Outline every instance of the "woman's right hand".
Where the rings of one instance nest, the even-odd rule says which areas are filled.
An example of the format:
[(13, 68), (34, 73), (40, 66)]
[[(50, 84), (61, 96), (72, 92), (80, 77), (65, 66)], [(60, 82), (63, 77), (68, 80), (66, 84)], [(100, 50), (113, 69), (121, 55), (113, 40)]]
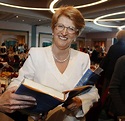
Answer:
[(0, 84), (0, 96), (2, 94), (2, 90), (1, 83)]
[(2, 94), (1, 93), (0, 100), (0, 111), (8, 113), (11, 113), (17, 110), (26, 108), (36, 105), (36, 99), (30, 96), (21, 95), (15, 94), (15, 92), (17, 89), (17, 87), (11, 87)]

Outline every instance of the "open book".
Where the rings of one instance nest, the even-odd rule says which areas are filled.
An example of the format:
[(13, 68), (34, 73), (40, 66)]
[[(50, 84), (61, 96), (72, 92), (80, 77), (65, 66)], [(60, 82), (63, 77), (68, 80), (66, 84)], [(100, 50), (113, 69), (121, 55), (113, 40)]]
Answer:
[[(52, 88), (48, 87), (44, 85), (40, 84), (28, 79), (24, 79), (24, 80), (19, 87), (16, 92), (16, 94), (26, 95), (33, 96), (35, 99), (36, 97), (37, 104), (36, 106), (29, 108), (23, 109), (23, 111), (24, 113), (33, 114), (45, 113), (53, 109), (59, 105), (62, 104), (62, 106), (66, 106), (70, 104), (71, 103), (71, 99), (76, 96), (80, 94), (86, 93), (87, 92), (91, 89), (95, 82), (97, 78), (93, 78), (99, 76), (100, 75), (96, 74), (89, 69), (89, 71), (86, 71), (86, 72), (82, 77), (79, 82), (74, 89), (70, 90), (67, 90), (63, 92), (61, 92)], [(89, 80), (90, 79), (90, 81), (93, 83), (89, 83)], [(91, 78), (87, 78), (90, 77), (92, 77)], [(93, 79), (93, 82), (92, 80)]]
[(93, 86), (89, 85), (77, 87), (72, 90), (66, 90), (65, 92), (61, 92), (52, 88), (48, 87), (44, 85), (40, 84), (28, 79), (24, 79), (24, 80), (19, 87), (16, 92), (16, 94), (26, 95), (33, 96), (35, 99), (36, 97), (37, 104), (36, 106), (29, 108), (28, 108), (21, 110), (25, 113), (30, 114), (34, 114), (45, 113), (51, 110), (57, 106), (63, 103), (68, 99), (69, 100), (68, 96), (72, 91), (72, 97), (70, 94), (71, 98), (77, 95), (78, 91), (79, 93), (88, 89), (92, 87)]

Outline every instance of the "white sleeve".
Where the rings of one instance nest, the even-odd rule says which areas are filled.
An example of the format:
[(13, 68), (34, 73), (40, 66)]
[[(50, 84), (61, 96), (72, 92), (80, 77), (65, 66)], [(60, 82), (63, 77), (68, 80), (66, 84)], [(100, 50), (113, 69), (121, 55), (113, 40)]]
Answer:
[(18, 77), (17, 78), (13, 78), (11, 81), (10, 86), (9, 84), (8, 88), (15, 86), (19, 86), (23, 80), (23, 79), (29, 77), (27, 78), (33, 79), (34, 73), (34, 69), (35, 71), (33, 61), (31, 56), (29, 53), (29, 55), (23, 66), (20, 68)]
[(91, 90), (88, 92), (82, 95), (78, 96), (81, 100), (82, 102), (82, 110), (78, 110), (76, 113), (76, 117), (83, 117), (90, 109), (93, 105), (93, 103), (98, 101), (99, 97), (98, 92), (98, 90), (94, 85)]

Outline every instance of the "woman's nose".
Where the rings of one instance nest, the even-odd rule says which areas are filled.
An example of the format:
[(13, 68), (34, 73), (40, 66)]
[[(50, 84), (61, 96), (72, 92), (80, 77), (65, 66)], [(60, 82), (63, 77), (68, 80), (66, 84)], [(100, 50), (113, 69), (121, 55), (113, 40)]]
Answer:
[(62, 34), (65, 35), (69, 32), (68, 31), (66, 27), (62, 30)]

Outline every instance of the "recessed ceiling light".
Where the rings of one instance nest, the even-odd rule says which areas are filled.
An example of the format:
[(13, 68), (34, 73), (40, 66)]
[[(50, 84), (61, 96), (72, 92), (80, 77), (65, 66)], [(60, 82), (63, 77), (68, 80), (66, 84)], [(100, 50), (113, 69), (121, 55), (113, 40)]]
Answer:
[[(101, 18), (104, 22), (103, 18), (109, 17), (121, 14), (125, 14), (125, 11), (121, 11), (123, 12), (118, 12), (105, 15), (98, 17), (93, 21), (95, 24), (100, 26), (112, 28), (117, 28), (117, 29), (121, 27), (122, 28), (124, 28), (124, 26), (120, 27), (122, 26), (115, 26), (109, 25), (98, 23), (98, 21), (101, 21)], [(122, 20), (125, 20), (125, 18), (119, 18), (121, 19), (117, 19), (117, 21), (120, 20), (118, 21)], [(110, 21), (113, 21), (113, 19), (111, 20), (110, 18)], [(115, 20), (116, 20), (116, 19), (115, 18)]]
[[(83, 8), (92, 6), (103, 3), (104, 2), (109, 1), (107, 0), (99, 0), (99, 1), (87, 4), (78, 6), (73, 6), (76, 8)], [(55, 9), (56, 10), (59, 8), (54, 8), (54, 5), (60, 0), (53, 0), (50, 5), (50, 7), (49, 7), (52, 13), (55, 13)]]
[(125, 25), (118, 27), (119, 30), (123, 29), (124, 27), (125, 29)]

